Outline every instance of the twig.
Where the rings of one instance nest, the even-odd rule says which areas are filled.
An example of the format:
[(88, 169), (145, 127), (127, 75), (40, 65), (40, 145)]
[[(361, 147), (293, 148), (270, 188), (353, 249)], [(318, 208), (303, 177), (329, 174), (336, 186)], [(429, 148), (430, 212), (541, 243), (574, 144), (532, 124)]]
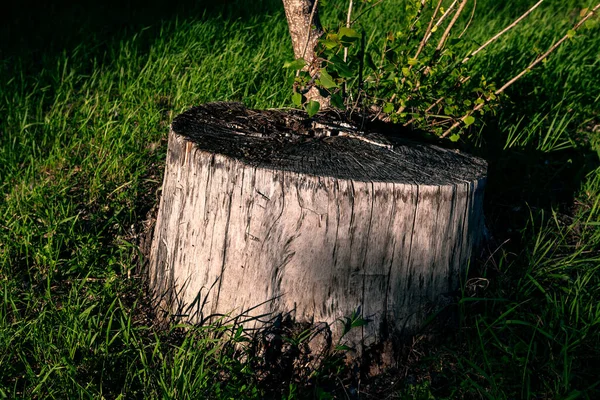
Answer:
[(408, 34), (406, 39), (406, 43), (409, 43), (416, 31), (415, 28), (416, 24), (418, 23), (420, 19), (427, 0), (421, 0), (418, 10), (413, 19), (413, 21), (408, 30)]
[(309, 23), (307, 29), (305, 46), (302, 54), (302, 58), (304, 59), (310, 40), (311, 33), (311, 29), (315, 14), (317, 9), (318, 3), (319, 0), (315, 0), (315, 1), (312, 8)]
[[(430, 73), (432, 63), (434, 59), (439, 56), (443, 49), (446, 41), (447, 40), (452, 29), (465, 7), (468, 1), (469, 0), (463, 0), (460, 4), (458, 8), (439, 41), (431, 61), (430, 61), (428, 66), (425, 69), (422, 75), (426, 75)], [(414, 86), (418, 88), (418, 84)]]
[[(454, 8), (458, 0), (454, 0), (446, 10), (441, 16), (435, 25), (435, 28), (437, 28), (441, 25), (448, 15), (450, 15)], [(433, 32), (430, 33), (430, 34), (431, 35)]]
[(458, 35), (458, 38), (460, 38), (464, 35), (471, 23), (472, 23), (477, 6), (477, 2), (478, 1), (474, 0), (474, 3), (470, 18), (462, 32)]
[(409, 31), (412, 31), (420, 18), (423, 10), (426, 3), (426, 0), (421, 0), (420, 6), (418, 10), (414, 20), (410, 27), (409, 26)]
[[(350, 28), (351, 24), (351, 17), (353, 5), (353, 0), (349, 0), (349, 5), (347, 15), (346, 24), (346, 28)], [(348, 52), (348, 47), (344, 47), (344, 51), (343, 60), (345, 64), (347, 62)], [(343, 96), (345, 97), (347, 93), (347, 84), (346, 80), (344, 80), (343, 87)]]
[[(359, 60), (358, 80), (358, 84), (357, 103), (361, 96), (364, 97), (364, 89), (363, 91), (364, 81), (363, 77), (364, 75), (364, 61), (366, 49), (366, 42), (365, 44), (366, 39), (364, 33), (361, 37), (361, 44)], [(348, 83), (345, 80), (345, 85)], [(345, 86), (345, 90), (348, 88)], [(363, 103), (364, 106), (364, 100)]]
[[(432, 109), (443, 101), (443, 100), (447, 97), (443, 96), (439, 98), (433, 103), (425, 110), (425, 113), (427, 113), (432, 110)], [(468, 81), (468, 80), (472, 77), (468, 76), (463, 78), (458, 82), (458, 85), (460, 85)], [(415, 118), (414, 117), (410, 119), (410, 120), (403, 124), (404, 127), (408, 126), (414, 122)]]
[(443, 34), (440, 40), (436, 49), (438, 52), (442, 50), (447, 39), (454, 25), (458, 19), (458, 18), (462, 12), (468, 1), (469, 0), (462, 0), (462, 1), (459, 6), (453, 17)]
[(380, 4), (384, 0), (379, 0), (367, 8), (363, 11), (359, 13), (359, 15), (354, 18), (351, 22), (351, 25), (353, 25), (360, 17), (373, 8)]
[[(349, 5), (347, 14), (346, 27), (346, 28), (350, 28), (351, 24), (351, 17), (353, 5), (353, 0), (349, 0)], [(344, 47), (344, 52), (343, 61), (346, 62), (347, 60), (348, 51), (348, 47)]]
[[(538, 57), (527, 67), (497, 90), (494, 94), (497, 95), (501, 94), (507, 88), (519, 79), (547, 57), (566, 40), (572, 35), (568, 33), (556, 42), (543, 54)], [(483, 107), (485, 103), (489, 101), (492, 97), (487, 97), (484, 103), (480, 103), (444, 132), (441, 138), (445, 138), (455, 129), (461, 124), (459, 123)], [(585, 17), (580, 20), (572, 29), (573, 32), (580, 28), (583, 23), (589, 19), (600, 7), (600, 2), (594, 8), (587, 13)]]
[[(428, 40), (431, 35), (431, 32), (435, 18), (442, 4), (443, 0), (439, 0), (437, 5), (431, 18), (425, 33), (413, 58), (416, 60), (424, 48)], [(407, 79), (405, 75), (401, 80), (401, 83), (404, 84)], [(409, 71), (412, 69), (413, 65), (409, 65)]]
[[(443, 49), (446, 41), (453, 27), (467, 4), (468, 0), (462, 0), (452, 19), (446, 28), (436, 48), (434, 55), (432, 59), (439, 55)], [(431, 60), (429, 64), (425, 69), (422, 75), (427, 75), (431, 69)], [(404, 106), (400, 106), (396, 113), (400, 113), (404, 111), (406, 107)], [(415, 92), (420, 86), (420, 81), (418, 81), (412, 91)], [(456, 0), (449, 6), (453, 7), (456, 2)], [(446, 15), (451, 11), (447, 10), (444, 16)], [(405, 79), (404, 77), (401, 82), (404, 83)], [(441, 23), (442, 18), (440, 18)]]
[(481, 46), (466, 57), (462, 61), (462, 63), (465, 63), (471, 58), (484, 49), (490, 44), (496, 40), (502, 35), (515, 26), (522, 20), (526, 17), (541, 4), (545, 0), (540, 0), (517, 19), (509, 25), (504, 29), (495, 35)]
[[(527, 68), (522, 71), (517, 75), (496, 91), (496, 94), (503, 92), (506, 88), (512, 84), (517, 80), (538, 64), (544, 59), (558, 47), (566, 40), (572, 35), (566, 34), (543, 54), (531, 63)], [(600, 2), (581, 20), (572, 28), (573, 32), (580, 28), (582, 24), (592, 16), (600, 7)]]
[(418, 57), (424, 48), (428, 40), (431, 35), (430, 34), (433, 28), (434, 21), (440, 8), (443, 1), (444, 0), (439, 0), (435, 9), (432, 15), (428, 26), (415, 55), (413, 58), (418, 58)]
[(428, 41), (434, 30), (438, 30), (437, 29), (442, 23), (449, 14), (450, 14), (458, 0), (454, 0), (450, 5), (447, 10), (443, 13), (435, 24), (431, 31), (430, 31), (428, 35), (426, 35), (425, 40)]
[[(441, 5), (442, 0), (437, 5), (429, 25), (425, 33), (419, 48), (416, 54), (415, 59), (417, 57), (424, 47), (433, 33), (433, 28), (431, 28), (431, 23), (435, 17)], [(451, 12), (458, 0), (454, 0), (446, 11), (438, 20), (435, 25), (436, 29)], [(452, 27), (465, 4), (466, 4), (467, 0), (464, 0), (461, 4), (461, 9), (458, 10), (454, 18), (450, 24), (447, 28), (444, 35), (448, 35)], [(429, 74), (430, 69), (430, 64), (424, 69), (423, 75)], [(406, 108), (406, 106), (400, 106), (398, 110), (396, 111), (398, 114), (403, 112)], [(415, 92), (420, 86), (420, 80), (415, 86), (411, 92)], [(436, 55), (440, 50), (440, 46), (438, 43), (438, 48), (436, 48)], [(401, 79), (402, 85), (406, 80), (406, 76)], [(442, 37), (440, 44), (445, 41), (445, 37)], [(408, 67), (410, 72), (412, 65)], [(413, 96), (409, 95), (408, 100)]]

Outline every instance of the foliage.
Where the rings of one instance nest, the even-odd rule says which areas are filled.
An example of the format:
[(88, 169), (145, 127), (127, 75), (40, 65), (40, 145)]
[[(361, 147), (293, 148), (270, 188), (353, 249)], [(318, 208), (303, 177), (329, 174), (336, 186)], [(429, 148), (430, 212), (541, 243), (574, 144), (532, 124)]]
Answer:
[[(512, 71), (515, 77), (500, 87), (471, 65), (470, 60), (533, 12), (542, 2), (536, 3), (506, 28), (492, 35), (483, 45), (469, 35), (469, 28), (478, 17), (477, 2), (441, 0), (410, 0), (397, 5), (401, 8), (399, 27), (386, 31), (388, 24), (374, 29), (362, 26), (359, 18), (382, 2), (362, 0), (362, 8), (352, 23), (330, 28), (319, 42), (315, 64), (307, 67), (301, 58), (283, 66), (296, 71), (292, 100), (296, 106), (304, 105), (311, 117), (316, 111), (314, 101), (309, 102), (303, 95), (313, 86), (317, 87), (323, 97), (328, 98), (332, 106), (352, 112), (356, 110), (374, 114), (370, 117), (387, 120), (444, 137), (448, 136), (458, 127), (467, 128), (483, 118), (486, 113), (495, 114), (502, 103), (505, 89), (547, 57), (556, 47), (552, 46), (548, 52), (534, 58), (532, 63), (522, 71)], [(577, 28), (594, 29), (600, 19), (587, 7), (580, 10), (581, 21), (565, 33), (558, 45), (566, 39), (574, 39)], [(449, 137), (454, 141), (459, 139), (458, 132)], [(351, 6), (346, 19), (351, 20)]]

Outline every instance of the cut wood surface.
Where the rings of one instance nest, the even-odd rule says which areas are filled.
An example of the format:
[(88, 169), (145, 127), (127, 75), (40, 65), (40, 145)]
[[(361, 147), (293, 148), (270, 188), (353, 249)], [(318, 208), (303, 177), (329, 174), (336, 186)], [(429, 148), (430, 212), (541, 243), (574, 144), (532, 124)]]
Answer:
[(482, 229), (482, 203), (486, 164), (483, 160), (457, 151), (404, 139), (401, 134), (365, 133), (331, 113), (308, 119), (302, 111), (253, 111), (237, 103), (213, 103), (190, 109), (172, 121), (163, 187), (150, 258), (150, 286), (162, 308), (191, 322), (205, 321), (220, 315), (247, 316), (249, 328), (284, 313), (299, 322), (330, 323), (334, 339), (341, 334), (341, 325), (334, 322), (358, 309), (371, 322), (348, 337), (367, 346), (383, 338), (414, 332), (440, 303), (455, 294)]

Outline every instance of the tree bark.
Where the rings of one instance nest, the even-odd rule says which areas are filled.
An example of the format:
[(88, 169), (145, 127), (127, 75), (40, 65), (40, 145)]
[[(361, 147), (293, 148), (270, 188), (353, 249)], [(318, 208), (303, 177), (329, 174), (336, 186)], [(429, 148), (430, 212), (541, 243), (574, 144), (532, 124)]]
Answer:
[[(318, 14), (317, 0), (283, 0), (283, 2), (294, 51), (295, 58), (303, 58), (309, 65), (313, 63), (315, 56), (315, 49), (319, 39), (323, 33)], [(311, 14), (314, 15), (311, 22)]]
[(253, 111), (235, 103), (214, 103), (189, 110), (174, 120), (169, 136), (166, 170), (150, 259), (150, 284), (159, 305), (167, 312), (193, 322), (205, 321), (221, 314), (243, 315), (250, 327), (262, 325), (261, 316), (291, 315), (298, 322), (329, 323), (334, 341), (343, 331), (336, 321), (359, 309), (370, 322), (346, 337), (354, 346), (367, 346), (420, 329), (430, 313), (457, 290), (482, 229), (482, 203), (486, 164), (483, 160), (456, 151), (406, 140), (396, 134), (362, 134), (353, 126), (321, 113), (311, 120), (303, 112)]
[[(294, 50), (294, 55), (296, 59), (301, 58), (305, 60), (307, 64), (307, 69), (311, 77), (313, 77), (318, 74), (319, 70), (318, 60), (316, 58), (316, 49), (319, 39), (324, 33), (319, 20), (318, 11), (318, 0), (282, 0), (283, 3)], [(329, 106), (329, 101), (321, 96), (317, 88), (311, 86), (305, 96), (309, 100), (319, 101), (322, 110)]]

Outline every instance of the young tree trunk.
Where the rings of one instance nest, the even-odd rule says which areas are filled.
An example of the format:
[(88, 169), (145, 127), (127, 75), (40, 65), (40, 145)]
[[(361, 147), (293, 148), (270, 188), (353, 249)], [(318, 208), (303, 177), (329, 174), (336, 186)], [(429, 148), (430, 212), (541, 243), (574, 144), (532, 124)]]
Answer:
[[(319, 39), (324, 33), (322, 29), (318, 15), (318, 0), (282, 0), (284, 7), (292, 42), (294, 53), (296, 59), (301, 58), (306, 61), (309, 74), (314, 77), (319, 71), (319, 67), (315, 52), (317, 44)], [(323, 109), (329, 106), (328, 100), (322, 97), (316, 87), (311, 87), (305, 95), (308, 100), (313, 100), (318, 101)]]
[(298, 322), (329, 323), (334, 340), (342, 335), (342, 327), (337, 321), (358, 309), (371, 322), (345, 337), (355, 346), (366, 346), (418, 330), (432, 313), (457, 290), (483, 227), (482, 204), (486, 162), (475, 157), (430, 145), (408, 141), (400, 137), (375, 134), (359, 135), (353, 127), (321, 113), (309, 120), (302, 111), (252, 111), (236, 103), (215, 103), (193, 108), (175, 119), (171, 128), (163, 189), (150, 257), (150, 285), (158, 302), (167, 312), (196, 323), (224, 314), (242, 315), (247, 324), (260, 326), (260, 316), (291, 315)]
[(294, 54), (296, 58), (302, 58), (310, 65), (314, 61), (316, 45), (323, 32), (318, 15), (318, 8), (317, 0), (283, 0), (284, 7), (294, 50)]

